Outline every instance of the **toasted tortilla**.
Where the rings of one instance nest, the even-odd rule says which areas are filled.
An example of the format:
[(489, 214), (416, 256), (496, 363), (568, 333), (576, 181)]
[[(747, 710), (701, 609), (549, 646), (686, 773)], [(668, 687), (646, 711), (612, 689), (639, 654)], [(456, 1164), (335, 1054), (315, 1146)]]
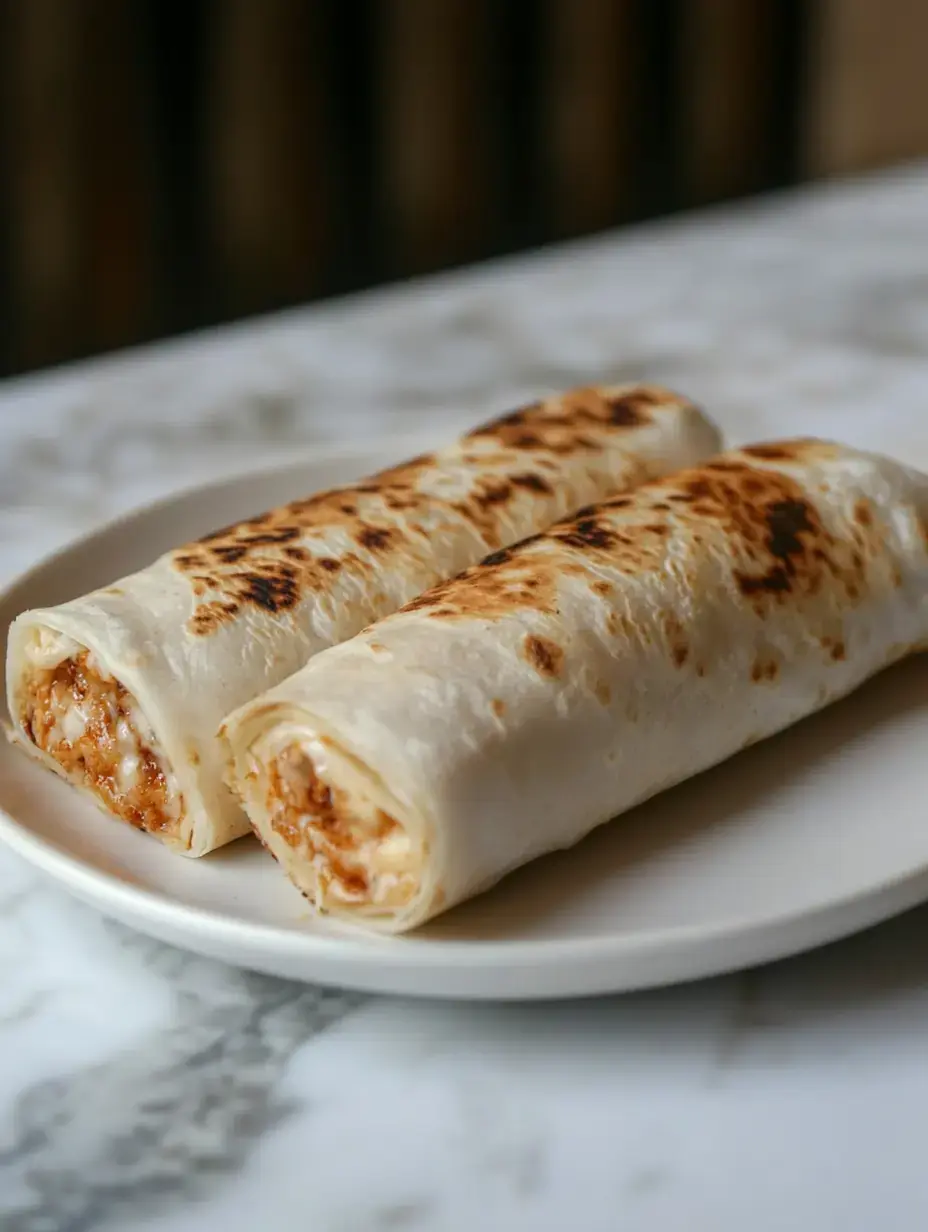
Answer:
[(444, 450), (409, 461), (355, 484), (310, 496), (221, 530), (167, 554), (139, 573), (60, 606), (24, 613), (11, 628), (7, 663), (8, 697), (20, 742), (48, 767), (89, 792), (104, 808), (186, 854), (201, 855), (247, 832), (249, 823), (222, 781), (223, 757), (215, 732), (223, 716), (301, 668), (310, 658), (406, 603), (423, 590), (580, 506), (711, 454), (719, 447), (718, 433), (704, 415), (685, 399), (657, 387), (625, 386), (578, 390), (522, 409), (474, 430)]
[(230, 752), (230, 779), (263, 842), (318, 910), (368, 929), (397, 933), (414, 927), (546, 852), (572, 845), (610, 818), (846, 695), (874, 673), (928, 644), (928, 478), (887, 459), (822, 441), (798, 440), (745, 448), (593, 506), (421, 595), (401, 611), (312, 660), (305, 669), (229, 717), (222, 730)]

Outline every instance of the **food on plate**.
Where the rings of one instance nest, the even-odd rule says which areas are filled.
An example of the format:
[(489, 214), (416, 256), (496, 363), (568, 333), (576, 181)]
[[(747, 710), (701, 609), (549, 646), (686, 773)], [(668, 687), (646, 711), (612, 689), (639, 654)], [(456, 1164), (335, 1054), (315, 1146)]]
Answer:
[(9, 704), (19, 742), (48, 767), (87, 791), (105, 809), (186, 854), (199, 856), (248, 832), (248, 821), (222, 782), (223, 758), (216, 731), (224, 715), (302, 667), (310, 657), (403, 605), (421, 591), (579, 507), (710, 455), (719, 449), (719, 433), (688, 400), (653, 386), (617, 386), (576, 390), (510, 414), (476, 429), (436, 454), (419, 457), (352, 485), (312, 496), (222, 529), (167, 554), (140, 572), (71, 602), (22, 614), (10, 630), (7, 670)]
[(263, 842), (317, 909), (373, 930), (401, 933), (486, 888), (513, 869), (549, 851), (572, 845), (599, 824), (840, 698), (887, 665), (928, 645), (928, 477), (887, 459), (823, 441), (793, 440), (747, 447), (600, 503), (485, 560), (311, 662), (298, 673), (229, 717), (223, 728), (230, 751), (230, 779)]

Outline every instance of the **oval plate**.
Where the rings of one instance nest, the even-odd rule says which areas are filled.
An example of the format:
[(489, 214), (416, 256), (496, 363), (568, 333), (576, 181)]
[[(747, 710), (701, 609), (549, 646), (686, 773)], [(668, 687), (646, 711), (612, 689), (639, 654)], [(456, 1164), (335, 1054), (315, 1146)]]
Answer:
[[(146, 836), (107, 818), (59, 781), (0, 740), (0, 838), (83, 901), (139, 930), (217, 959), (295, 979), (396, 994), (494, 999), (543, 998), (616, 992), (694, 979), (789, 955), (870, 925), (928, 897), (928, 836), (921, 781), (928, 736), (928, 656), (899, 665), (841, 703), (603, 827), (571, 851), (546, 857), (413, 935), (394, 939), (365, 937), (312, 918), (304, 901), (253, 839), (245, 839), (197, 862), (179, 858)], [(55, 603), (138, 569), (170, 547), (274, 504), (371, 472), (395, 461), (403, 449), (393, 446), (316, 454), (311, 460), (190, 491), (122, 519), (66, 549), (33, 570), (0, 598), (0, 629), (24, 608)]]

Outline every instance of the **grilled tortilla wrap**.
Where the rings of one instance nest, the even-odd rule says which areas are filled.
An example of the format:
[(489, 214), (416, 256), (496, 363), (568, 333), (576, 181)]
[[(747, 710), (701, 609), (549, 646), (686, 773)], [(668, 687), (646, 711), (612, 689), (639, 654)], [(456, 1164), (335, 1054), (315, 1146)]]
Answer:
[(661, 389), (628, 386), (581, 390), (520, 410), (470, 433), (448, 448), (380, 473), (365, 482), (323, 493), (239, 523), (164, 556), (143, 571), (70, 603), (24, 614), (11, 627), (8, 656), (8, 693), (13, 719), (22, 742), (49, 767), (90, 792), (106, 809), (189, 855), (201, 855), (247, 832), (247, 820), (222, 782), (222, 757), (215, 730), (228, 712), (288, 676), (319, 651), (339, 642), (490, 552), (534, 532), (579, 506), (716, 452), (719, 434), (688, 401)]
[(318, 656), (296, 675), (231, 716), (223, 727), (231, 755), (230, 778), (262, 840), (316, 908), (372, 929), (397, 932), (412, 928), (545, 852), (571, 845), (609, 818), (812, 713), (928, 641), (928, 478), (882, 458), (823, 442), (803, 440), (745, 448), (592, 507), (440, 585), (351, 640)]

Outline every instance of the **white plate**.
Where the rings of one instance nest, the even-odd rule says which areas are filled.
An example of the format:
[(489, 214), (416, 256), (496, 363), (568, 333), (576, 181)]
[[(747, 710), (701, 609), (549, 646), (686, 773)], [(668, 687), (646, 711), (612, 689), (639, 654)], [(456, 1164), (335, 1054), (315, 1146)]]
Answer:
[[(391, 993), (488, 998), (535, 998), (613, 992), (700, 977), (788, 955), (860, 929), (928, 898), (928, 845), (923, 778), (928, 737), (928, 656), (899, 665), (841, 704), (607, 825), (570, 852), (550, 856), (511, 876), (500, 886), (408, 938), (372, 940), (311, 919), (304, 900), (250, 838), (197, 862), (177, 857), (143, 834), (107, 819), (60, 782), (0, 740), (0, 834), (14, 850), (99, 910), (152, 935), (222, 960), (294, 978)], [(286, 499), (360, 475), (396, 460), (397, 446), (325, 455), (276, 471), (239, 478), (182, 495), (111, 525), (39, 566), (0, 599), (0, 629), (23, 608), (56, 602), (128, 573), (175, 544)]]

